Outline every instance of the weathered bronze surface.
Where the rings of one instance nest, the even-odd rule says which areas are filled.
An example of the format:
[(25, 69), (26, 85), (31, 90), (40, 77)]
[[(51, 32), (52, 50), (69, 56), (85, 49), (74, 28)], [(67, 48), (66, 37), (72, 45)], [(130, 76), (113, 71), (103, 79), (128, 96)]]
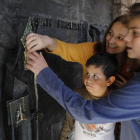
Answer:
[(26, 63), (26, 62), (28, 58), (27, 51), (26, 42), (26, 38), (28, 34), (32, 32), (31, 19), (29, 15), (28, 23), (27, 21), (26, 27), (24, 31), (24, 33), (21, 39), (21, 41), (25, 50), (24, 53), (24, 69), (27, 70), (26, 65), (25, 67)]

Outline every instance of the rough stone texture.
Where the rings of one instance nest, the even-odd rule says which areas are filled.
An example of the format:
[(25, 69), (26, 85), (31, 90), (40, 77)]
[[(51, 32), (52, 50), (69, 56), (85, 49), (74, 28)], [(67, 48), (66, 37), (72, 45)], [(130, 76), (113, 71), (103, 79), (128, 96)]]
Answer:
[(120, 15), (121, 15), (125, 14), (128, 9), (127, 8), (133, 4), (135, 3), (139, 3), (140, 1), (140, 0), (114, 0), (113, 11), (113, 19)]
[(121, 3), (115, 3), (113, 6), (113, 19), (114, 19), (120, 15), (121, 15)]
[[(88, 33), (90, 23), (91, 24), (95, 24), (102, 25), (103, 27), (107, 25), (111, 22), (112, 18), (112, 7), (113, 1), (107, 0), (106, 1), (102, 0), (51, 0), (39, 0), (41, 1), (33, 0), (35, 1), (31, 0), (30, 1), (26, 0), (22, 1), (23, 0), (0, 0), (3, 1), (0, 5), (0, 13), (8, 15), (11, 17), (11, 15), (14, 16), (14, 21), (11, 22), (18, 22), (16, 21), (17, 19), (15, 18), (19, 17), (18, 21), (19, 23), (21, 22), (20, 18), (27, 18), (30, 14), (32, 17), (47, 18), (51, 18), (52, 20), (52, 26), (54, 27), (47, 27), (43, 28), (46, 32), (44, 33), (50, 36), (55, 37), (59, 39), (64, 41), (69, 42), (77, 43), (77, 37), (78, 37), (80, 41), (91, 41), (91, 39)], [(82, 30), (86, 30), (87, 34), (87, 39), (84, 39), (84, 38), (81, 31), (69, 30), (57, 28), (57, 19), (59, 19), (65, 21), (71, 21), (77, 23), (81, 23), (85, 25), (85, 29)], [(72, 36), (70, 35), (73, 34)]]

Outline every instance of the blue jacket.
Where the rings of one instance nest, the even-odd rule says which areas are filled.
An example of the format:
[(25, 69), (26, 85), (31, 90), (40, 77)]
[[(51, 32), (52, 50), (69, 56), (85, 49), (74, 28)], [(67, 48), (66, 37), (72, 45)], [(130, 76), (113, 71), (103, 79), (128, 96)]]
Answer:
[(102, 98), (98, 100), (93, 100), (89, 101), (85, 99), (84, 99), (78, 94), (74, 92), (66, 86), (64, 84), (57, 76), (58, 75), (54, 74), (50, 68), (44, 68), (39, 74), (37, 80), (38, 84), (48, 93), (55, 99), (56, 99), (61, 106), (66, 109), (73, 118), (83, 123), (92, 124), (119, 122), (121, 121), (121, 140), (140, 140), (140, 74), (134, 77), (130, 80), (121, 88), (109, 94), (109, 96)]

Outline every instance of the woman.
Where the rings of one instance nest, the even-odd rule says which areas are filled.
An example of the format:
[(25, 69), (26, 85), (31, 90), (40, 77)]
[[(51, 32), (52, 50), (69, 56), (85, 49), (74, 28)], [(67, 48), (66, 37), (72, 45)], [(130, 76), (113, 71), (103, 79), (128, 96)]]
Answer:
[(118, 61), (119, 66), (118, 73), (118, 79), (116, 79), (114, 83), (113, 88), (114, 89), (121, 87), (129, 79), (133, 76), (133, 72), (137, 67), (137, 63), (133, 61), (128, 59), (126, 52), (126, 45), (124, 39), (124, 38), (128, 32), (127, 23), (127, 17), (128, 16), (124, 15), (123, 16), (117, 17), (110, 25), (107, 30), (104, 38), (102, 44), (100, 43), (92, 42), (77, 44), (73, 44), (62, 42), (58, 40), (45, 36), (32, 33), (28, 35), (26, 39), (27, 39), (26, 44), (28, 51), (31, 52), (45, 48), (46, 51), (60, 56), (64, 59), (68, 61), (79, 62), (83, 67), (83, 78), (85, 74), (85, 64), (88, 58), (92, 56), (94, 53), (104, 51), (114, 54)]
[[(29, 60), (27, 60), (27, 68), (34, 72), (34, 73), (38, 74), (37, 82), (67, 110), (73, 118), (84, 123), (104, 123), (122, 121), (121, 130), (121, 140), (140, 140), (140, 87), (140, 73), (129, 81), (121, 88), (114, 91), (106, 98), (103, 98), (99, 100), (93, 100), (89, 101), (85, 100), (79, 95), (75, 93), (66, 87), (60, 79), (49, 69), (47, 64), (42, 55), (35, 52), (29, 54)], [(134, 58), (140, 60), (140, 3), (136, 3), (130, 7), (129, 15), (130, 19), (129, 28), (129, 32), (125, 38), (127, 49), (128, 55), (130, 58)]]

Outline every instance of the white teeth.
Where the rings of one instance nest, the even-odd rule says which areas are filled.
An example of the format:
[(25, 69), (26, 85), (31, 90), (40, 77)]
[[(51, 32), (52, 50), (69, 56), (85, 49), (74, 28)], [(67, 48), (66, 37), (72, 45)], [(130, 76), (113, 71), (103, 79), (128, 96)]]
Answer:
[(109, 45), (110, 48), (118, 48), (115, 46)]

